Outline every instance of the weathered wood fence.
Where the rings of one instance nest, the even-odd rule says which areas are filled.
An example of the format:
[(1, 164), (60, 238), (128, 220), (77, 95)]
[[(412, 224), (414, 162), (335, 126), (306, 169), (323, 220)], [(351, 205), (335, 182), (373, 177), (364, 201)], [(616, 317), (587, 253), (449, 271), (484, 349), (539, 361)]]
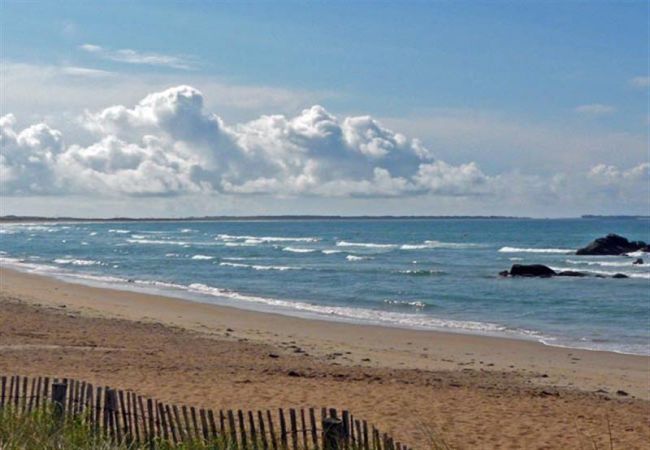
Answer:
[(338, 411), (334, 408), (280, 409), (273, 411), (212, 410), (190, 406), (164, 403), (155, 399), (143, 397), (133, 392), (92, 385), (84, 381), (43, 377), (1, 376), (0, 381), (0, 408), (11, 407), (18, 413), (27, 413), (42, 408), (51, 407), (56, 419), (61, 420), (72, 417), (82, 419), (97, 432), (118, 442), (142, 444), (148, 444), (153, 448), (162, 440), (176, 444), (191, 442), (222, 442), (227, 448), (238, 449), (289, 450), (319, 449), (324, 450), (347, 449), (370, 450), (412, 450), (346, 410)]

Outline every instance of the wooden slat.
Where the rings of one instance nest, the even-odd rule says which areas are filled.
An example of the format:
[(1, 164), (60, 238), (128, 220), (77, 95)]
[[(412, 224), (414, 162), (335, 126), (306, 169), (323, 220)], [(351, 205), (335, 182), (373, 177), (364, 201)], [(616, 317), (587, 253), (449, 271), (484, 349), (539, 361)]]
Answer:
[(140, 422), (142, 414), (141, 410), (138, 409), (138, 405), (136, 393), (132, 392), (129, 396), (131, 400), (131, 407), (133, 422), (133, 427), (135, 431), (135, 436), (136, 442), (141, 443), (142, 439), (140, 429)]
[(240, 431), (241, 447), (244, 449), (248, 448), (247, 447), (247, 437), (244, 416), (242, 410), (238, 410), (237, 414)]
[(144, 401), (142, 397), (138, 395), (137, 398), (138, 407), (140, 412), (140, 416), (142, 428), (142, 441), (140, 442), (145, 442), (149, 440), (150, 435), (149, 424), (147, 419), (146, 410), (144, 406)]
[(172, 411), (169, 405), (165, 405), (165, 414), (166, 414), (169, 427), (172, 438), (174, 443), (179, 443), (182, 439), (179, 435), (176, 428), (175, 419), (172, 414)]
[(237, 439), (237, 435), (235, 421), (234, 414), (232, 410), (228, 410), (227, 413), (228, 424), (230, 440), (230, 445), (236, 447)]
[(309, 416), (311, 432), (312, 442), (313, 446), (315, 450), (318, 449), (318, 437), (316, 417), (314, 408), (310, 408), (309, 411)]
[(0, 407), (4, 407), (5, 406), (5, 402), (7, 385), (7, 380), (6, 376), (2, 376), (0, 379)]
[(287, 433), (286, 422), (283, 409), (281, 407), (278, 412), (279, 416), (280, 426), (280, 438), (281, 446), (282, 450), (287, 450), (288, 448), (288, 438)]
[(96, 433), (99, 433), (101, 421), (101, 414), (102, 410), (101, 407), (102, 391), (102, 387), (97, 387), (96, 392), (94, 416), (94, 427)]
[(130, 411), (128, 410), (123, 391), (119, 390), (117, 393), (117, 396), (119, 405), (119, 409), (121, 413), (122, 423), (122, 429), (124, 438), (128, 441), (131, 440), (132, 431), (129, 422)]
[(360, 449), (363, 448), (363, 442), (364, 442), (362, 433), (361, 428), (361, 423), (359, 420), (355, 420), (356, 437), (357, 441), (356, 443), (356, 447)]
[(185, 423), (184, 427), (186, 434), (186, 439), (190, 441), (195, 439), (195, 436), (193, 434), (187, 406), (186, 405), (182, 405), (181, 410), (182, 410), (183, 418)]
[(278, 446), (278, 445), (274, 428), (274, 426), (271, 412), (267, 410), (267, 417), (269, 429), (271, 445), (272, 445), (273, 450), (277, 450)]
[(348, 448), (350, 444), (350, 421), (349, 423), (350, 418), (349, 411), (345, 410), (343, 410), (341, 414), (342, 421), (343, 421), (344, 443), (345, 447)]
[(220, 432), (221, 436), (225, 438), (227, 436), (226, 435), (225, 415), (222, 409), (219, 412), (219, 422)]
[(29, 381), (27, 377), (23, 377), (22, 382), (22, 390), (21, 409), (23, 412), (25, 411), (27, 406), (28, 388), (28, 381)]
[(298, 450), (298, 432), (296, 412), (294, 408), (290, 408), (289, 412), (290, 420), (290, 430), (292, 446), (293, 450)]
[(364, 450), (370, 450), (369, 431), (367, 422), (364, 419), (363, 424), (363, 444)]
[(172, 407), (174, 418), (175, 427), (176, 427), (179, 440), (184, 441), (188, 440), (187, 434), (185, 429), (183, 426), (177, 405), (173, 404)]
[(191, 406), (190, 409), (191, 412), (192, 424), (195, 438), (199, 441), (201, 440), (201, 434), (199, 430), (199, 427), (195, 407)]
[(155, 402), (158, 410), (158, 416), (160, 420), (160, 424), (159, 426), (162, 430), (162, 437), (167, 441), (169, 440), (168, 423), (165, 412), (165, 409), (163, 404), (159, 402)]
[(257, 410), (258, 422), (258, 427), (261, 439), (263, 450), (267, 450), (268, 448), (268, 441), (267, 439), (265, 427), (263, 415), (262, 411)]
[(32, 410), (34, 405), (35, 397), (37, 396), (36, 385), (36, 378), (32, 378), (31, 381), (31, 386), (30, 393), (28, 401), (28, 405), (27, 409), (30, 413)]
[(210, 427), (210, 432), (211, 440), (216, 442), (219, 436), (219, 433), (218, 433), (214, 415), (212, 409), (208, 409), (207, 411), (208, 419)]
[(45, 377), (44, 382), (44, 386), (43, 399), (44, 403), (49, 397), (49, 391), (50, 381), (49, 377)]
[(153, 403), (153, 401), (151, 398), (147, 398), (147, 408), (148, 430), (148, 436), (147, 438), (149, 442), (153, 442), (157, 434), (155, 422)]
[(253, 448), (257, 448), (259, 446), (259, 442), (257, 436), (255, 424), (254, 415), (252, 411), (248, 411), (249, 426), (249, 430), (251, 439), (251, 445)]
[(201, 424), (203, 440), (207, 443), (209, 439), (209, 433), (207, 417), (205, 409), (201, 408), (199, 411), (199, 415)]
[(303, 442), (303, 448), (304, 450), (308, 449), (308, 439), (307, 424), (306, 419), (305, 410), (301, 408), (300, 411), (301, 423)]

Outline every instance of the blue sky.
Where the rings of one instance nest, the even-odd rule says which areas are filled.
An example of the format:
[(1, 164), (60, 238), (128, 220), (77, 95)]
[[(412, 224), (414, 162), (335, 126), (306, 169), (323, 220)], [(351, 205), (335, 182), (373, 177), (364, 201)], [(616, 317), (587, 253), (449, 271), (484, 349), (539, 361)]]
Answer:
[[(330, 155), (337, 155), (338, 145), (363, 154), (364, 142), (352, 139), (344, 118), (368, 115), (388, 131), (421, 141), (428, 153), (418, 163), (444, 162), (448, 169), (435, 168), (435, 179), (418, 177), (415, 163), (373, 155), (358, 168), (343, 153), (336, 166), (328, 166), (329, 178), (312, 169), (309, 188), (286, 187), (285, 178), (299, 177), (298, 172), (256, 170), (256, 178), (235, 180), (234, 172), (216, 172), (208, 160), (191, 160), (210, 176), (208, 189), (194, 178), (187, 183), (165, 179), (179, 189), (145, 189), (152, 215), (167, 210), (180, 197), (188, 197), (202, 206), (209, 197), (211, 208), (190, 206), (177, 213), (316, 213), (378, 213), (481, 214), (498, 209), (499, 214), (572, 215), (579, 213), (648, 213), (648, 181), (648, 6), (647, 2), (173, 2), (6, 2), (2, 3), (2, 44), (3, 80), (2, 115), (14, 114), (11, 129), (18, 149), (18, 135), (31, 125), (42, 122), (65, 137), (54, 153), (64, 154), (72, 144), (80, 147), (80, 157), (88, 158), (89, 146), (106, 138), (107, 126), (78, 125), (85, 110), (96, 113), (114, 104), (130, 109), (147, 95), (185, 84), (199, 90), (205, 116), (215, 114), (235, 131), (263, 115), (281, 114), (298, 120), (311, 105), (319, 104), (340, 122), (344, 141), (308, 145), (332, 145)], [(130, 176), (125, 173), (95, 173), (105, 186), (75, 190), (8, 186), (3, 212), (53, 212), (73, 206), (81, 214), (95, 214), (95, 209), (80, 204), (80, 193), (96, 191), (94, 204), (121, 205), (119, 212), (141, 211), (142, 193), (112, 189), (107, 175)], [(7, 173), (41, 170), (21, 163), (7, 151)], [(224, 149), (213, 132), (210, 157), (224, 167)], [(140, 144), (150, 127), (126, 138), (111, 130), (125, 144)], [(304, 136), (291, 136), (282, 149), (283, 158), (290, 147), (303, 155), (314, 149), (295, 150), (296, 138), (304, 145)], [(391, 188), (377, 186), (376, 167), (389, 172)], [(164, 127), (155, 131), (172, 147), (181, 145)], [(63, 184), (62, 167), (51, 168), (53, 184)], [(323, 163), (310, 153), (297, 170), (305, 177), (307, 162)], [(453, 171), (474, 162), (480, 175), (467, 170)], [(247, 131), (237, 130), (236, 142), (246, 141)], [(578, 195), (572, 184), (593, 186)], [(396, 188), (398, 172), (409, 185)], [(368, 137), (367, 125), (352, 132)], [(411, 142), (400, 151), (418, 153)], [(238, 149), (249, 156), (254, 152), (243, 144)], [(468, 189), (467, 183), (479, 183), (482, 189)], [(553, 188), (554, 202), (543, 198)], [(280, 157), (261, 150), (267, 160)], [(245, 167), (264, 165), (255, 159)], [(414, 169), (408, 174), (398, 163)]]

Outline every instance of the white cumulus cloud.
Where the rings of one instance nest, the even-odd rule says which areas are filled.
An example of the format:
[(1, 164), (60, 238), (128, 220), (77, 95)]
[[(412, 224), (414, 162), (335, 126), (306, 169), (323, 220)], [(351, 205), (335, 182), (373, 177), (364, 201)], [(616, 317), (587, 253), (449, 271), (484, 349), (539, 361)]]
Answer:
[(0, 166), (3, 192), (7, 195), (68, 193), (105, 195), (160, 196), (192, 193), (257, 194), (339, 197), (351, 196), (384, 197), (431, 194), (451, 196), (471, 196), (489, 191), (491, 179), (473, 163), (454, 166), (438, 160), (418, 141), (386, 128), (370, 116), (350, 117), (339, 119), (317, 104), (293, 117), (266, 115), (247, 123), (228, 125), (217, 115), (205, 111), (203, 94), (193, 87), (179, 86), (149, 95), (132, 107), (119, 105), (88, 113), (80, 119), (81, 125), (96, 137), (92, 144), (64, 143), (62, 134), (44, 124), (33, 125), (21, 131), (15, 130), (15, 119), (10, 115), (1, 119), (3, 151)]

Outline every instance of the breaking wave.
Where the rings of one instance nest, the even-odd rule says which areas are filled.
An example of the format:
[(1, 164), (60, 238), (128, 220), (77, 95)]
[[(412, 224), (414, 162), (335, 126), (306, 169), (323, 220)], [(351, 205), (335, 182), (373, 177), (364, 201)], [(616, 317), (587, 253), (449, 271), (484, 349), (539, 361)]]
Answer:
[(540, 253), (563, 254), (572, 254), (576, 251), (572, 249), (550, 248), (522, 248), (505, 246), (499, 249), (499, 252), (506, 253)]

